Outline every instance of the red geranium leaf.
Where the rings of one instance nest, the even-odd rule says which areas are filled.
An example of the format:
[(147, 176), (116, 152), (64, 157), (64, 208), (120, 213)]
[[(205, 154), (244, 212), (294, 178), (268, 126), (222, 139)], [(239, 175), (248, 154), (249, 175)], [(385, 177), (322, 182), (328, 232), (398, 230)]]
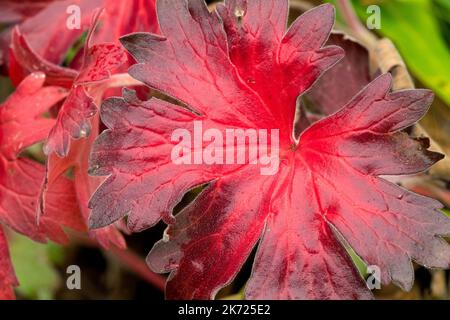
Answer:
[[(336, 45), (342, 47), (346, 52), (345, 57), (323, 75), (312, 88), (308, 91), (307, 96), (313, 104), (314, 109), (321, 112), (322, 114), (329, 115), (335, 112), (347, 102), (373, 79), (370, 73), (369, 62), (369, 54), (367, 49), (351, 38), (341, 33), (332, 33), (327, 43), (331, 45)], [(337, 86), (336, 83), (345, 83), (345, 85)]]
[(12, 160), (16, 159), (19, 152), (25, 148), (37, 142), (44, 140), (49, 131), (54, 124), (54, 120), (43, 118), (42, 114), (47, 111), (52, 106), (66, 97), (68, 92), (64, 89), (59, 87), (42, 87), (46, 76), (42, 73), (34, 73), (26, 78), (16, 90), (1, 107), (1, 137), (0, 151), (3, 157)]
[(19, 153), (31, 145), (44, 139), (54, 124), (54, 120), (42, 118), (41, 115), (56, 103), (65, 97), (67, 93), (64, 89), (56, 87), (42, 87), (45, 81), (45, 75), (41, 73), (35, 73), (26, 78), (4, 104), (0, 108), (0, 222), (5, 223), (16, 231), (28, 236), (37, 241), (45, 241), (49, 238), (58, 242), (65, 242), (67, 238), (63, 231), (62, 226), (67, 226), (77, 230), (85, 230), (74, 198), (75, 194), (71, 182), (64, 178), (59, 179), (51, 188), (48, 201), (50, 209), (48, 215), (41, 221), (40, 225), (36, 225), (36, 209), (39, 192), (45, 172), (44, 166), (30, 159), (18, 157)]
[(18, 281), (15, 275), (12, 264), (10, 258), (7, 240), (4, 231), (0, 225), (0, 300), (11, 300), (15, 299), (15, 296), (13, 288), (18, 285)]
[[(95, 142), (91, 158), (91, 174), (108, 176), (91, 199), (91, 227), (102, 227), (128, 214), (129, 228), (135, 231), (154, 225), (161, 217), (170, 225), (163, 239), (152, 249), (147, 262), (157, 272), (172, 272), (167, 285), (167, 297), (177, 299), (207, 299), (232, 280), (262, 234), (253, 272), (246, 289), (247, 298), (340, 299), (372, 297), (340, 240), (352, 246), (366, 263), (380, 266), (383, 284), (392, 281), (407, 289), (411, 284), (411, 259), (430, 267), (448, 267), (450, 258), (450, 248), (440, 236), (450, 234), (450, 222), (438, 210), (439, 202), (416, 195), (387, 182), (378, 176), (416, 173), (425, 170), (442, 156), (428, 151), (426, 139), (413, 139), (400, 131), (420, 119), (432, 101), (432, 93), (426, 90), (413, 90), (390, 93), (390, 75), (384, 75), (366, 87), (337, 113), (312, 125), (297, 139), (293, 132), (297, 97), (308, 89), (322, 73), (343, 55), (337, 47), (323, 47), (333, 24), (334, 12), (332, 5), (323, 5), (305, 13), (284, 33), (287, 14), (287, 0), (231, 1), (217, 9), (221, 16), (208, 11), (203, 1), (163, 0), (158, 3), (158, 15), (162, 36), (140, 33), (127, 36), (121, 41), (139, 63), (129, 70), (138, 80), (187, 104), (186, 108), (155, 99), (142, 102), (125, 90), (123, 99), (113, 97), (103, 104), (101, 116), (108, 129)], [(262, 164), (206, 164), (198, 147), (210, 146), (200, 135), (201, 146), (188, 146), (195, 164), (182, 164), (173, 161), (174, 146), (173, 135), (179, 128), (196, 137), (199, 121), (204, 131), (214, 129), (225, 136), (227, 129), (252, 129), (279, 130), (279, 146), (271, 146), (271, 151), (279, 151), (279, 169), (272, 175), (261, 175)], [(185, 192), (196, 186), (205, 185), (203, 192), (172, 221), (171, 212)], [(246, 140), (244, 146), (252, 150), (255, 146)], [(226, 152), (228, 147), (220, 146), (216, 150)]]

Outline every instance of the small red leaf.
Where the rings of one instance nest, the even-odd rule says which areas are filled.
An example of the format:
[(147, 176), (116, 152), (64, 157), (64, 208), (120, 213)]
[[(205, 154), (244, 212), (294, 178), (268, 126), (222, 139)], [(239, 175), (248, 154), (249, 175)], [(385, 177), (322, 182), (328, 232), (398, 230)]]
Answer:
[[(86, 83), (98, 82), (109, 78), (111, 71), (123, 64), (126, 60), (126, 55), (123, 49), (114, 44), (99, 44), (92, 47), (90, 45), (94, 31), (99, 21), (102, 10), (95, 10), (92, 17), (91, 27), (87, 36), (83, 64), (77, 78), (74, 80), (70, 94), (59, 111), (55, 126), (51, 131), (44, 147), (45, 154), (49, 155), (54, 152), (61, 157), (66, 157), (69, 151), (71, 139), (80, 139), (89, 135), (91, 127), (90, 120), (97, 112), (97, 107), (92, 99), (88, 94), (84, 86)], [(101, 98), (103, 91), (101, 90), (98, 94)]]
[[(326, 115), (329, 115), (335, 112), (347, 102), (373, 79), (370, 73), (369, 64), (369, 54), (367, 49), (351, 38), (341, 33), (332, 33), (327, 43), (331, 45), (336, 45), (342, 47), (346, 53), (345, 57), (323, 75), (312, 88), (308, 91), (307, 96), (311, 101), (315, 109)], [(346, 85), (336, 85), (336, 83), (343, 83)]]
[(89, 48), (85, 63), (76, 80), (76, 84), (85, 84), (87, 83), (101, 81), (109, 78), (112, 71), (123, 64), (128, 60), (125, 52), (121, 46), (111, 43), (109, 44), (98, 44)]
[(52, 106), (66, 97), (68, 92), (65, 89), (57, 87), (42, 87), (46, 76), (42, 73), (34, 73), (26, 78), (16, 90), (0, 108), (1, 137), (0, 151), (3, 157), (11, 160), (16, 159), (18, 153), (27, 147), (37, 142), (44, 140), (49, 131), (54, 124), (54, 120), (43, 118), (42, 114)]
[(90, 119), (96, 114), (97, 110), (92, 98), (86, 93), (86, 91), (82, 85), (74, 87), (60, 109), (56, 123), (51, 130), (44, 148), (45, 153), (49, 155), (54, 152), (61, 157), (65, 157), (68, 153), (71, 139), (79, 139), (89, 135), (91, 128)]

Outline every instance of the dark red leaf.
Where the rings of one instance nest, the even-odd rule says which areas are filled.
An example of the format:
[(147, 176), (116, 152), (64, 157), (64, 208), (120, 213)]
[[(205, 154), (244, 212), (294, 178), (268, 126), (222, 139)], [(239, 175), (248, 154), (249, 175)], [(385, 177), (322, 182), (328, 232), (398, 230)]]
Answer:
[[(327, 71), (308, 92), (307, 96), (311, 101), (315, 109), (325, 115), (329, 115), (335, 112), (347, 102), (373, 79), (370, 72), (368, 50), (351, 38), (341, 33), (332, 33), (327, 43), (331, 45), (336, 45), (342, 47), (345, 51), (345, 57), (334, 66)], [(346, 85), (336, 85), (338, 82)]]
[[(367, 86), (338, 112), (312, 125), (297, 140), (293, 132), (297, 97), (308, 89), (323, 72), (342, 57), (343, 51), (335, 46), (324, 47), (335, 18), (332, 5), (319, 6), (297, 19), (285, 34), (287, 0), (231, 1), (218, 6), (218, 13), (209, 13), (203, 1), (161, 0), (158, 4), (158, 15), (162, 36), (140, 33), (129, 35), (121, 41), (139, 63), (129, 70), (136, 79), (187, 104), (189, 109), (155, 99), (143, 103), (126, 91), (123, 99), (113, 98), (104, 103), (101, 116), (108, 129), (96, 140), (91, 158), (91, 174), (109, 176), (91, 199), (91, 227), (103, 227), (127, 215), (130, 230), (138, 231), (153, 225), (161, 218), (171, 224), (164, 237), (153, 249), (148, 258), (149, 265), (157, 272), (172, 272), (167, 285), (167, 297), (175, 299), (209, 299), (233, 279), (259, 239), (260, 244), (245, 296), (252, 299), (367, 299), (373, 297), (353, 265), (340, 239), (344, 239), (367, 264), (380, 266), (383, 285), (392, 281), (406, 289), (411, 288), (413, 277), (411, 259), (428, 267), (449, 267), (450, 248), (440, 236), (450, 234), (450, 221), (439, 211), (439, 202), (409, 192), (384, 180), (380, 175), (412, 174), (425, 170), (443, 156), (427, 150), (427, 140), (413, 139), (400, 131), (422, 118), (433, 98), (432, 92), (425, 90), (409, 90), (390, 93), (391, 75), (383, 75)], [(279, 151), (279, 170), (273, 175), (261, 175), (261, 165), (177, 164), (170, 159), (177, 142), (171, 140), (174, 130), (185, 129), (193, 136), (199, 120), (204, 130), (217, 129), (224, 137), (227, 129), (254, 129), (279, 130), (279, 146), (272, 146), (271, 151)], [(173, 219), (171, 213), (184, 194), (192, 188), (204, 184), (208, 185), (195, 201)], [(187, 146), (193, 154), (202, 156), (195, 147)], [(254, 148), (247, 140), (241, 147)]]

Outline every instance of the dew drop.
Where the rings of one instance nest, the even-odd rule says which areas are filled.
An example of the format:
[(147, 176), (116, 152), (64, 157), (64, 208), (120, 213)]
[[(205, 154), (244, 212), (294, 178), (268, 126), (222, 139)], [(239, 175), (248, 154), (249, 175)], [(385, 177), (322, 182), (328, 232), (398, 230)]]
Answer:
[(79, 136), (82, 137), (86, 137), (87, 135), (87, 130), (85, 129), (81, 129), (79, 133)]
[(242, 18), (244, 16), (245, 12), (244, 10), (240, 8), (236, 8), (234, 12), (234, 15), (238, 18)]
[(45, 78), (45, 74), (42, 72), (34, 72), (33, 74), (32, 72), (32, 77), (36, 79), (41, 79)]
[(163, 242), (169, 242), (170, 238), (170, 237), (168, 233), (166, 229), (163, 234), (163, 239), (162, 237)]

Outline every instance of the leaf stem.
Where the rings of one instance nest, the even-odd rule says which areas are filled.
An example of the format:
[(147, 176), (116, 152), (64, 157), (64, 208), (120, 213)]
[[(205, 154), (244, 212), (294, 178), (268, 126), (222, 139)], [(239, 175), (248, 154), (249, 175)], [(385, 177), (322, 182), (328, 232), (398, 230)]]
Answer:
[(165, 285), (166, 279), (162, 276), (151, 271), (145, 262), (143, 258), (133, 251), (129, 249), (122, 249), (112, 246), (108, 249), (102, 247), (94, 240), (88, 237), (76, 234), (72, 234), (73, 239), (77, 242), (85, 246), (94, 247), (98, 248), (107, 254), (109, 254), (113, 257), (126, 268), (144, 280), (152, 286), (162, 291), (166, 290), (165, 289)]
[(142, 258), (134, 252), (128, 249), (120, 249), (113, 246), (108, 252), (112, 254), (115, 258), (127, 268), (134, 273), (139, 276), (153, 286), (157, 288), (162, 291), (166, 290), (165, 289), (165, 283), (166, 281), (164, 277), (151, 271), (147, 265)]

